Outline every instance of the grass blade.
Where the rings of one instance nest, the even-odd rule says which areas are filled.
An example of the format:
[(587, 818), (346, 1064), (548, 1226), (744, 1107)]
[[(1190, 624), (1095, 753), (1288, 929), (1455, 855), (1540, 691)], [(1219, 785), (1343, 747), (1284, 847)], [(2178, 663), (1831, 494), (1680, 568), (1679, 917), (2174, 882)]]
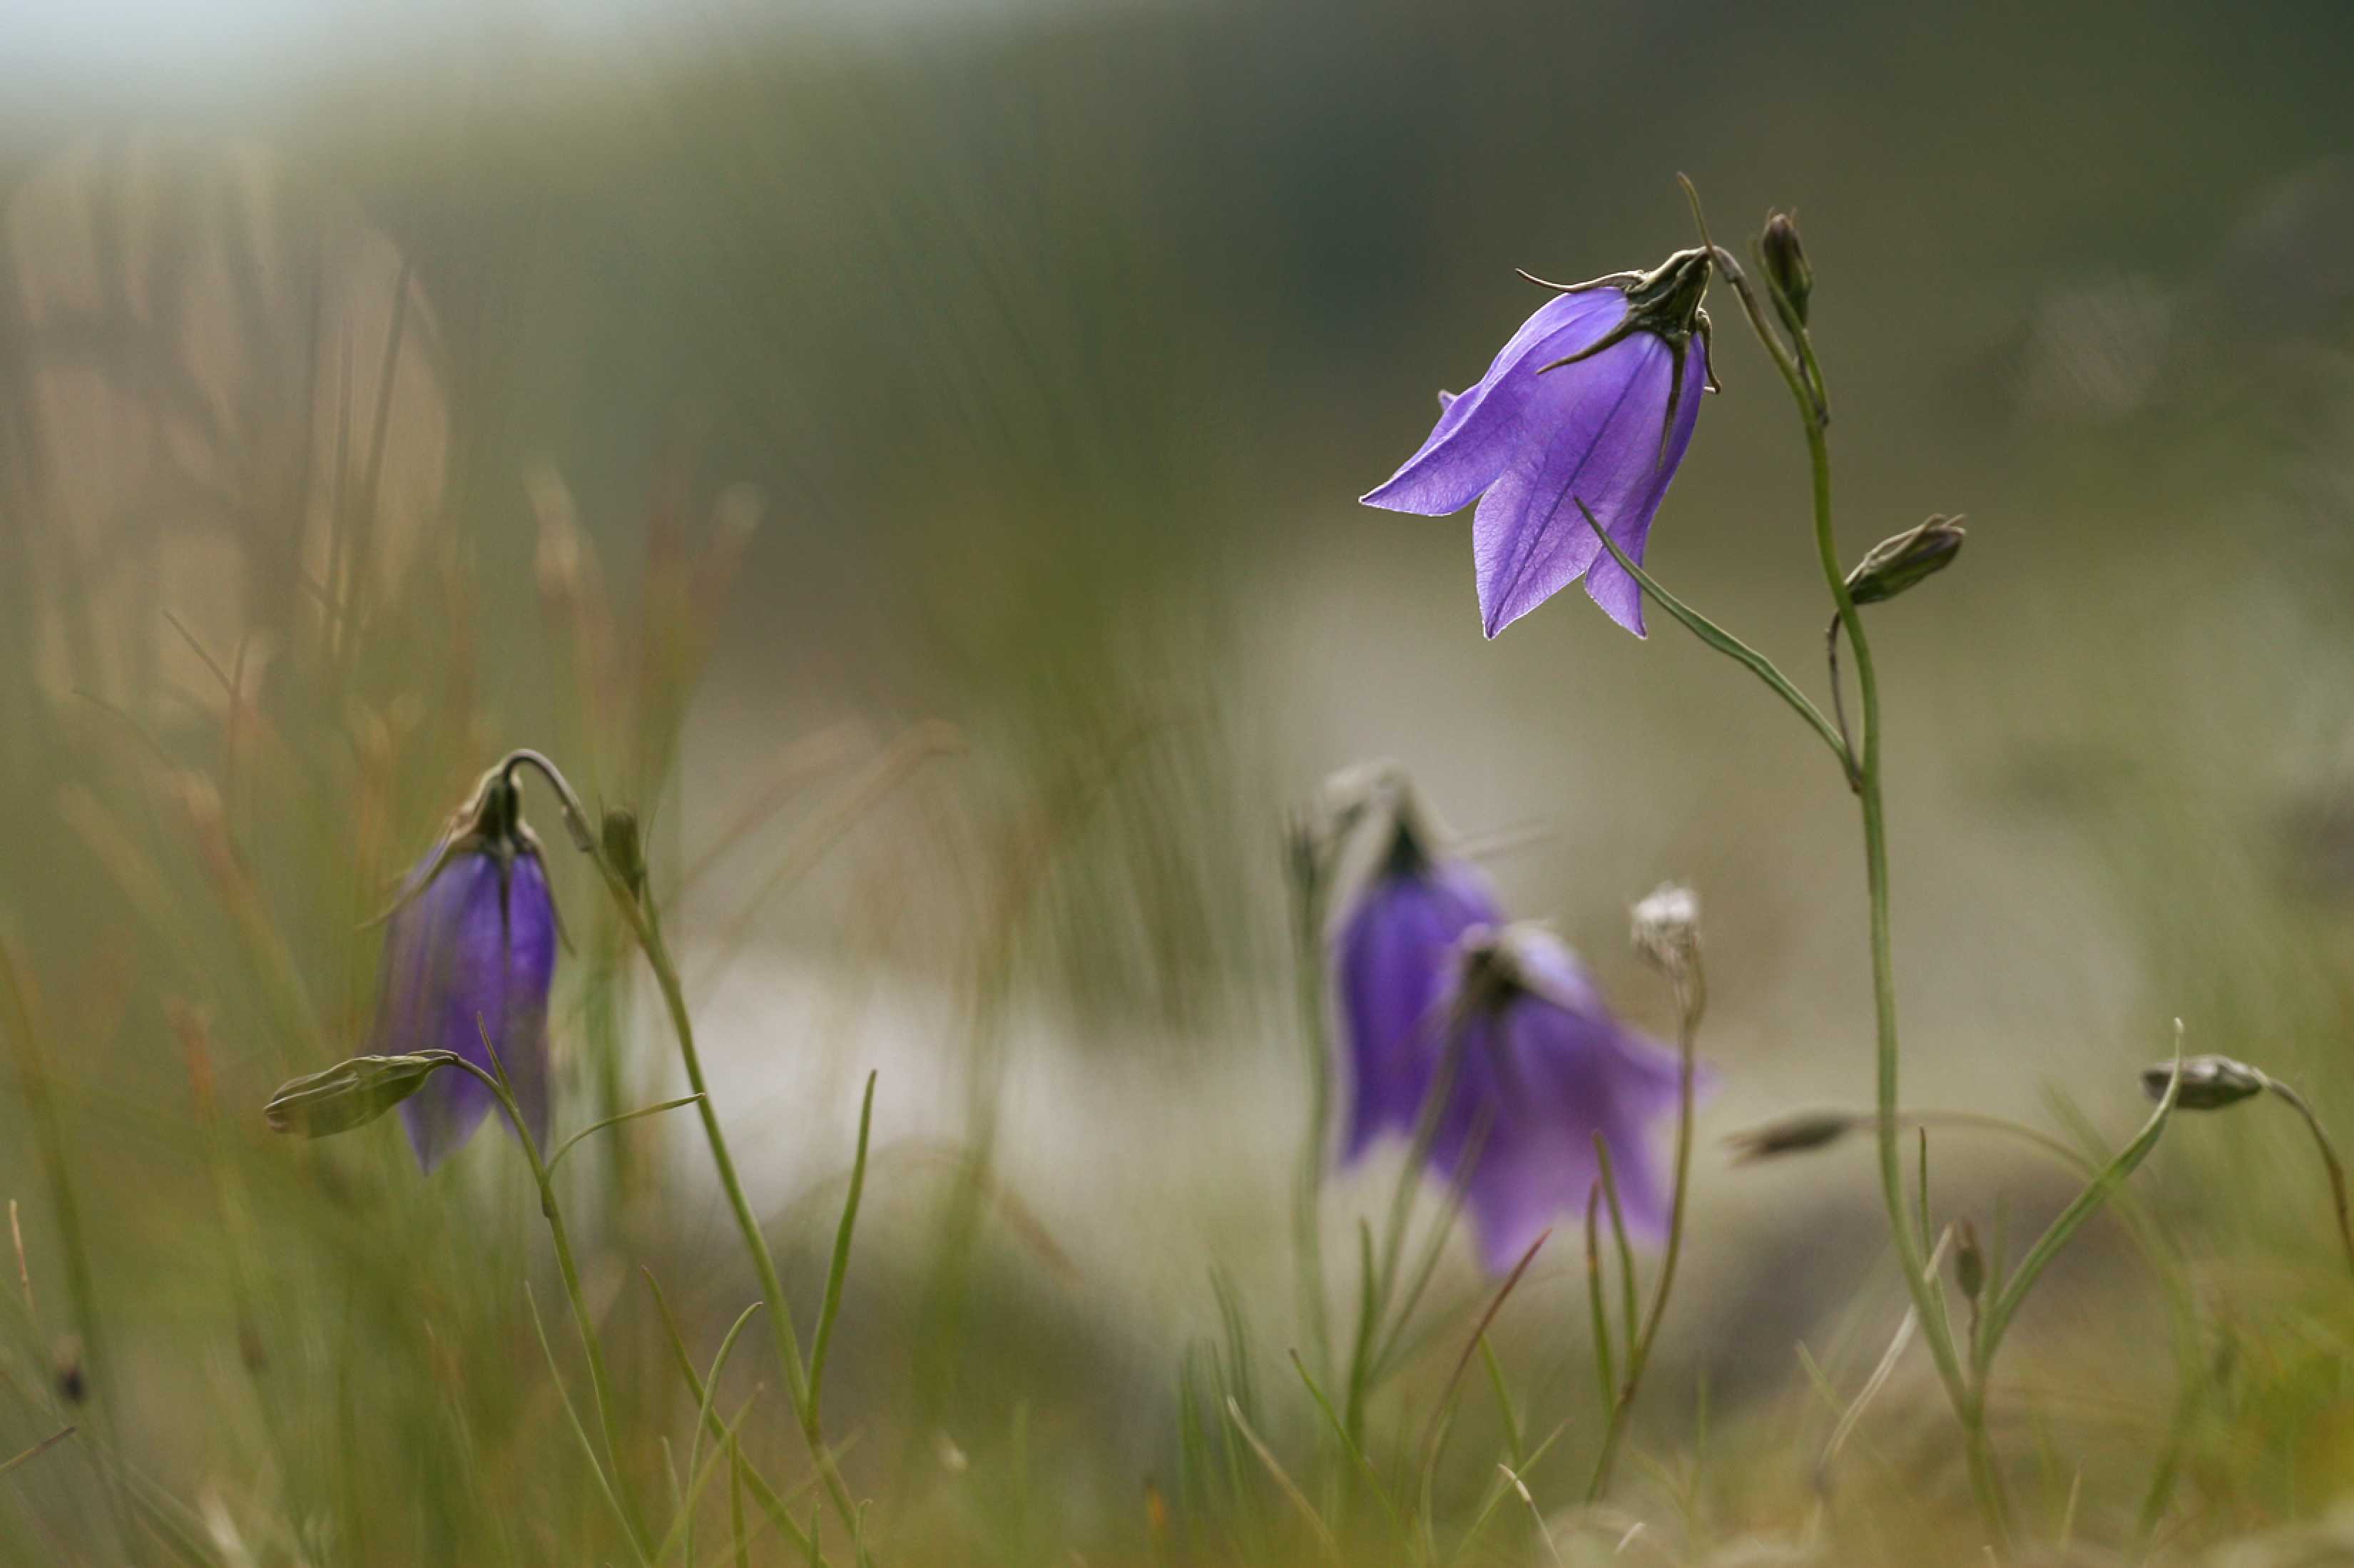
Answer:
[(822, 1302), (811, 1352), (807, 1382), (809, 1411), (817, 1412), (833, 1328), (840, 1309), (866, 1169), (876, 1075), (871, 1070), (865, 1086), (851, 1179), (833, 1247)]

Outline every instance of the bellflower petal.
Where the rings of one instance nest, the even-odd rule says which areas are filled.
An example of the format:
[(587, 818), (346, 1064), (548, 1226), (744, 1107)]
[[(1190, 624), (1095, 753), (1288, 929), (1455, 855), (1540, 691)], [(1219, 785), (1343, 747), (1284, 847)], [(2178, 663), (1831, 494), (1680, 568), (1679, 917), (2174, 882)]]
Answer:
[(1444, 1003), (1451, 987), (1455, 948), (1468, 929), (1501, 923), (1504, 916), (1483, 876), (1465, 863), (1394, 862), (1368, 885), (1345, 917), (1335, 945), (1344, 1079), (1351, 1086), (1341, 1147), (1342, 1161), (1354, 1160), (1382, 1132), (1412, 1130), (1446, 1045)]
[(1528, 319), (1479, 383), (1451, 399), (1442, 394), (1440, 419), (1416, 454), (1363, 503), (1390, 509), (1441, 515), (1479, 501), (1474, 529), (1476, 578), (1484, 633), (1490, 637), (1582, 577), (1597, 606), (1638, 637), (1645, 631), (1639, 586), (1606, 555), (1579, 509), (1580, 501), (1630, 558), (1641, 564), (1651, 524), (1696, 428), (1701, 393), (1709, 381), (1707, 324), (1700, 305), (1710, 265), (1705, 251), (1682, 251), (1638, 280), (1630, 275), (1561, 293)]
[[(557, 945), (555, 910), (539, 855), (528, 846), (461, 845), (434, 870), (427, 869), (418, 892), (390, 917), (382, 982), (370, 1049), (383, 1055), (445, 1050), (495, 1073), (482, 1036), (487, 1032), (534, 1139), (545, 1144), (549, 1118), (547, 1006)], [(399, 1107), (417, 1157), (428, 1171), (467, 1139), (496, 1102), (486, 1086), (469, 1074), (446, 1068)]]
[(1539, 367), (1588, 347), (1623, 322), (1628, 308), (1624, 295), (1606, 288), (1554, 296), (1530, 316), (1497, 355), (1483, 378), (1459, 394), (1442, 396), (1442, 417), (1418, 451), (1387, 482), (1362, 498), (1364, 503), (1390, 510), (1440, 516), (1462, 508), (1493, 484), (1531, 437), (1531, 405), (1546, 400), (1548, 376)]
[(1517, 978), (1451, 1012), (1459, 1034), (1454, 1083), (1430, 1152), (1433, 1173), (1452, 1178), (1467, 1154), (1473, 1158), (1466, 1196), (1480, 1256), (1491, 1273), (1507, 1271), (1556, 1215), (1578, 1210), (1599, 1173), (1593, 1145), (1597, 1131), (1607, 1147), (1630, 1235), (1654, 1241), (1665, 1231), (1668, 1190), (1665, 1162), (1651, 1128), (1678, 1105), (1679, 1065), (1675, 1053), (1617, 1020), (1574, 955), (1554, 938), (1533, 927), (1515, 927), (1505, 935)]

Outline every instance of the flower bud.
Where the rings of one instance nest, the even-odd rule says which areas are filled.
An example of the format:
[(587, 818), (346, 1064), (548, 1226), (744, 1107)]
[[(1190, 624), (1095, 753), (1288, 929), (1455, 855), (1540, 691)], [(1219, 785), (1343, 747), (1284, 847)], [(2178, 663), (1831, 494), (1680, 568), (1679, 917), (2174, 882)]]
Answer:
[(1956, 1233), (1955, 1276), (1956, 1283), (1966, 1301), (1976, 1304), (1986, 1284), (1987, 1261), (1974, 1225), (1969, 1220), (1964, 1219), (1957, 1223)]
[(1794, 216), (1780, 210), (1770, 212), (1758, 243), (1764, 264), (1777, 291), (1786, 298), (1800, 326), (1806, 323), (1812, 284), (1811, 269), (1804, 254)]
[[(2180, 1064), (2180, 1086), (2176, 1101), (2177, 1109), (2201, 1111), (2223, 1108), (2265, 1091), (2271, 1080), (2260, 1070), (2228, 1057), (2211, 1054), (2185, 1058)], [(2144, 1091), (2154, 1101), (2162, 1100), (2176, 1070), (2174, 1062), (2154, 1064), (2141, 1072)]]
[(1967, 538), (1959, 519), (1935, 514), (1915, 527), (1875, 545), (1846, 578), (1852, 600), (1859, 605), (1884, 601), (1902, 594), (1950, 564)]
[(270, 1129), (314, 1138), (343, 1132), (376, 1119), (417, 1092), (434, 1071), (456, 1059), (447, 1052), (431, 1052), (399, 1055), (366, 1055), (352, 1058), (324, 1070), (289, 1081), (278, 1089), (264, 1110)]
[(602, 852), (607, 863), (633, 895), (642, 896), (646, 873), (638, 821), (633, 812), (623, 807), (606, 810), (600, 826)]
[(1632, 908), (1632, 941), (1640, 954), (1670, 978), (1680, 978), (1689, 973), (1699, 953), (1699, 905), (1695, 892), (1674, 883), (1664, 883)]
[(1850, 1132), (1860, 1124), (1856, 1116), (1837, 1111), (1802, 1111), (1732, 1134), (1724, 1140), (1733, 1152), (1733, 1163), (1746, 1164), (1787, 1154), (1809, 1151), (1826, 1146)]

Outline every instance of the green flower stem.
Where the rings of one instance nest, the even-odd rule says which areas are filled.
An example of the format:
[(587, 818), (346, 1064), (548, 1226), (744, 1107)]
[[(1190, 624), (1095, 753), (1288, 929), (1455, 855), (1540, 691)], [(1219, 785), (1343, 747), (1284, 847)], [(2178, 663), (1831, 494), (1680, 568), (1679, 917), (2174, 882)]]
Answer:
[(2334, 1213), (2340, 1241), (2350, 1267), (2354, 1267), (2354, 1220), (2350, 1220), (2348, 1187), (2344, 1168), (2333, 1142), (2317, 1116), (2302, 1096), (2290, 1086), (2265, 1075), (2265, 1087), (2296, 1110), (2311, 1133), (2325, 1166), (2331, 1192)]
[[(856, 1543), (863, 1542), (863, 1521), (823, 1435), (821, 1414), (810, 1398), (807, 1374), (779, 1273), (760, 1224), (747, 1197), (705, 1080), (683, 983), (663, 936), (655, 906), (606, 858), (578, 796), (555, 765), (538, 752), (520, 750), (511, 754), (510, 764), (532, 766), (556, 792), (573, 843), (594, 863), (653, 973), (666, 1009), (717, 1175), (755, 1269), (791, 1404), (831, 1504)], [(863, 1563), (869, 1555), (860, 1543), (856, 1554)]]
[[(642, 907), (629, 897), (622, 907), (662, 991), (718, 1176), (755, 1268), (778, 1354), (787, 1377), (788, 1391), (809, 1449), (832, 1506), (855, 1541), (863, 1538), (863, 1524), (824, 1436), (820, 1413), (810, 1399), (804, 1365), (779, 1273), (761, 1226), (746, 1196), (704, 1077), (682, 983), (650, 901)], [(627, 892), (615, 880), (612, 889), (619, 899)]]
[(1963, 1427), (1968, 1468), (1997, 1556), (2008, 1555), (2010, 1535), (2008, 1507), (1985, 1427), (1983, 1389), (1973, 1386), (1960, 1361), (1940, 1287), (1925, 1272), (1925, 1240), (1915, 1230), (1906, 1200), (1899, 1133), (1899, 1036), (1893, 960), (1889, 865), (1881, 751), (1883, 732), (1875, 665), (1860, 615), (1847, 586), (1834, 535), (1826, 422), (1811, 395), (1792, 377), (1808, 445), (1818, 550), (1852, 653), (1861, 708), (1862, 752), (1858, 766), (1865, 854), (1875, 1013), (1879, 1160), (1884, 1201), (1904, 1277), (1939, 1373)]
[(1598, 1501), (1607, 1488), (1648, 1360), (1660, 1325), (1678, 1267), (1687, 1213), (1696, 1098), (1696, 1032), (1704, 1001), (1704, 985), (1696, 967), (1689, 977), (1678, 977), (1680, 1077), (1678, 1121), (1673, 1182), (1669, 1225), (1659, 1277), (1640, 1333), (1630, 1339), (1625, 1379), (1611, 1407), (1604, 1438), (1585, 1494), (1588, 1504)]
[(1296, 985), (1309, 1063), (1310, 1106), (1294, 1197), (1293, 1229), (1298, 1298), (1306, 1335), (1319, 1373), (1330, 1382), (1332, 1367), (1321, 1228), (1321, 1205), (1327, 1124), (1330, 1118), (1331, 1074), (1325, 1019), (1322, 932), (1325, 906), (1322, 872), (1313, 850), (1296, 833), (1293, 851)]
[(1964, 1431), (1967, 1461), (1989, 1538), (1998, 1558), (2008, 1554), (2010, 1536), (2009, 1510), (1985, 1426), (1982, 1391), (1973, 1386), (1957, 1351), (1941, 1287), (1926, 1271), (1925, 1245), (1907, 1204), (1898, 1128), (1899, 1038), (1891, 937), (1888, 854), (1881, 763), (1882, 731), (1876, 672), (1868, 641), (1840, 558), (1833, 524), (1831, 482), (1827, 438), (1829, 395), (1806, 332), (1793, 333), (1796, 348), (1787, 347), (1766, 319), (1745, 274), (1732, 255), (1708, 238), (1703, 222), (1702, 238), (1797, 404), (1808, 452), (1815, 534), (1821, 567), (1852, 652), (1861, 711), (1861, 754), (1850, 777), (1860, 799), (1864, 842), (1875, 1011), (1878, 1148), (1883, 1199), (1905, 1281), (1939, 1375)]
[[(505, 1112), (529, 1164), (588, 1366), (604, 1444), (610, 1487), (640, 1563), (651, 1563), (653, 1540), (624, 1472), (618, 1419), (618, 1400), (586, 1298), (549, 1171), (508, 1085), (502, 1066), (495, 1075), (453, 1054), (445, 1065), (466, 1071), (489, 1088)], [(498, 1063), (495, 1048), (490, 1046), (486, 1029), (477, 1021), (494, 1065)]]

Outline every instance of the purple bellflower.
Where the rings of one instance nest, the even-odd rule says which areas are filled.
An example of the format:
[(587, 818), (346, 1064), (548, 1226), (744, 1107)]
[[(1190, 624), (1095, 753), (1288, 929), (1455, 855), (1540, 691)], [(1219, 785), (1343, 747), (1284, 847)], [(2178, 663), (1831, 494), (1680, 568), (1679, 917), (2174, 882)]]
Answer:
[(1713, 389), (1704, 297), (1711, 262), (1706, 249), (1680, 250), (1649, 273), (1619, 273), (1576, 285), (1546, 284), (1557, 293), (1523, 323), (1479, 380), (1459, 395), (1440, 394), (1441, 417), (1422, 447), (1389, 481), (1363, 497), (1363, 503), (1395, 511), (1443, 516), (1478, 501), (1474, 530), (1476, 580), (1485, 634), (1490, 637), (1582, 577), (1594, 601), (1628, 630), (1645, 635), (1641, 588), (1606, 553), (1579, 509), (1581, 503), (1631, 560), (1641, 565), (1653, 519), (1693, 434), (1702, 387)]
[[(536, 838), (521, 820), (519, 789), (504, 763), (487, 774), (436, 845), (414, 869), (388, 918), (381, 989), (370, 1050), (386, 1056), (438, 1050), (455, 1054), (491, 1072), (503, 1068), (535, 1140), (545, 1148), (549, 1118), (547, 1006), (557, 941), (557, 917)], [(469, 1138), (496, 1101), (488, 1087), (467, 1073), (437, 1072), (400, 1108), (419, 1164), (429, 1171)], [(498, 1053), (495, 1068), (483, 1043), (484, 1033)]]
[(1520, 924), (1474, 931), (1460, 944), (1447, 1001), (1447, 1099), (1429, 1150), (1432, 1171), (1453, 1179), (1469, 1160), (1466, 1201), (1487, 1269), (1499, 1275), (1512, 1267), (1557, 1214), (1581, 1209), (1598, 1176), (1595, 1135), (1607, 1146), (1628, 1233), (1638, 1240), (1657, 1241), (1666, 1229), (1669, 1190), (1665, 1163), (1649, 1132), (1654, 1123), (1674, 1116), (1679, 1097), (1679, 1059), (1673, 1052), (1621, 1022), (1606, 1007), (1589, 974), (1569, 948), (1540, 926)]
[(1340, 1153), (1343, 1164), (1354, 1160), (1384, 1132), (1412, 1133), (1446, 1047), (1446, 1002), (1452, 987), (1457, 946), (1468, 930), (1503, 923), (1504, 914), (1480, 872), (1447, 853), (1447, 837), (1402, 774), (1381, 771), (1362, 810), (1373, 861), (1355, 891), (1341, 908), (1333, 942), (1341, 1075), (1351, 1088)]

